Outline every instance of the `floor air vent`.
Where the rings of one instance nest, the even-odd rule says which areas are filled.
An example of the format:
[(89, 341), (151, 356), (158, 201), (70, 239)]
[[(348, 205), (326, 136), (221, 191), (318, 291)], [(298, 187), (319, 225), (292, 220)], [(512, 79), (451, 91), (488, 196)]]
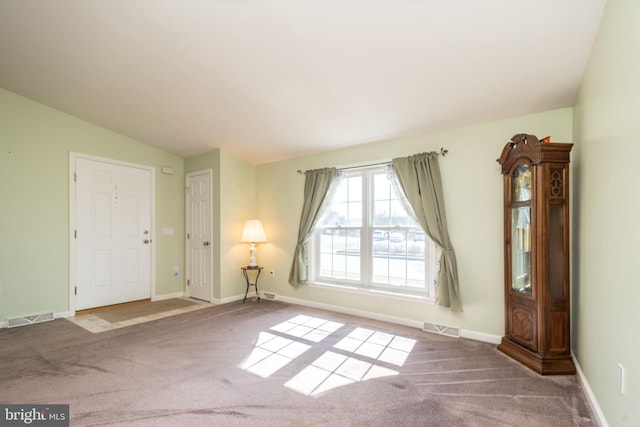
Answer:
[(7, 319), (8, 327), (14, 327), (27, 325), (49, 321), (54, 320), (54, 316), (52, 312), (48, 312), (50, 313), (45, 313), (34, 315), (12, 318)]
[(447, 326), (439, 325), (426, 322), (425, 321), (423, 331), (430, 332), (452, 337), (459, 338), (459, 329)]
[(275, 300), (276, 296), (276, 294), (268, 292), (264, 292), (263, 295), (264, 298), (268, 300)]

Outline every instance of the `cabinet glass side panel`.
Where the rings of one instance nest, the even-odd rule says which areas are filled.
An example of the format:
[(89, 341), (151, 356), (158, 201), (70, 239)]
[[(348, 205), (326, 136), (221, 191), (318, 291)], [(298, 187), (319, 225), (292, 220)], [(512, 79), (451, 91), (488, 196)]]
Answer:
[(512, 192), (512, 201), (517, 202), (521, 202), (530, 201), (532, 196), (532, 189), (531, 187), (532, 183), (531, 170), (527, 164), (519, 164), (513, 173), (513, 177), (512, 181), (513, 185)]
[(565, 213), (563, 205), (555, 205), (551, 204), (549, 212), (549, 282), (550, 295), (552, 299), (562, 299), (567, 297), (564, 294), (565, 275), (565, 271), (564, 228), (564, 219)]
[(511, 268), (512, 276), (512, 289), (517, 293), (532, 295), (531, 280), (531, 206), (512, 207), (511, 214), (511, 256), (512, 264)]

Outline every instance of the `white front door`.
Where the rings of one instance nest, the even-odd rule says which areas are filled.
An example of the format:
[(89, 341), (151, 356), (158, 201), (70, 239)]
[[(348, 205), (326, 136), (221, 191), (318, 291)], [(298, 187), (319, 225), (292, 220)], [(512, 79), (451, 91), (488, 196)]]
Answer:
[(76, 231), (76, 310), (84, 309), (150, 298), (151, 294), (151, 170), (105, 161), (75, 158)]
[(212, 301), (212, 219), (211, 215), (212, 205), (211, 182), (212, 177), (211, 170), (187, 174), (187, 285), (188, 293), (190, 297), (208, 301)]

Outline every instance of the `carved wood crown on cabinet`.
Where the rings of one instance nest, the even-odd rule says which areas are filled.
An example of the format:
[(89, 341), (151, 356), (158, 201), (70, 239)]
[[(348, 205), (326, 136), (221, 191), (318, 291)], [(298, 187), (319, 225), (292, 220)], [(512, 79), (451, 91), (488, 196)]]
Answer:
[(501, 166), (504, 184), (504, 281), (505, 303), (505, 334), (498, 349), (541, 374), (575, 374), (575, 369), (571, 355), (570, 339), (569, 220), (569, 170), (570, 154), (573, 144), (541, 142), (535, 135), (517, 134), (506, 144), (498, 161)]

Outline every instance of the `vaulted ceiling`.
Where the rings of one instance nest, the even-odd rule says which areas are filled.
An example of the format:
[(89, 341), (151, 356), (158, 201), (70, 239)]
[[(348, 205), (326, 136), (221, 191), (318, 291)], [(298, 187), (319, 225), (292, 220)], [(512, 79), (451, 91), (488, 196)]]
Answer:
[(175, 154), (186, 157), (219, 148), (258, 164), (369, 142), (549, 110), (572, 105), (596, 35), (606, 0), (92, 0), (1, 0), (0, 5), (0, 87)]

